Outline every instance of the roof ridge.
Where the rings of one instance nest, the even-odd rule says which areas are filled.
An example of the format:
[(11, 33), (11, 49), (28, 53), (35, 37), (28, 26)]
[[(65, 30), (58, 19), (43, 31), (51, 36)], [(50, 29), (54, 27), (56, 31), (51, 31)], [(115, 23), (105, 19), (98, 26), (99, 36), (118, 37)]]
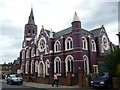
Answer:
[(90, 31), (90, 32), (93, 31), (101, 29), (103, 27), (101, 27), (91, 30)]

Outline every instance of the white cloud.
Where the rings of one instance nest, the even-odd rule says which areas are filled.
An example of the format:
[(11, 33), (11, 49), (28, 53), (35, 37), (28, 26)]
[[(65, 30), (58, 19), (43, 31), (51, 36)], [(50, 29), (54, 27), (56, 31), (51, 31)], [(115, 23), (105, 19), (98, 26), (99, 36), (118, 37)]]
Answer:
[[(106, 8), (105, 4), (104, 2), (98, 3), (98, 1), (94, 0), (87, 1), (81, 0), (0, 0), (0, 11), (2, 11), (2, 14), (0, 14), (0, 23), (1, 27), (0, 34), (0, 40), (2, 44), (0, 44), (0, 51), (3, 53), (0, 53), (0, 63), (2, 63), (6, 61), (12, 61), (18, 57), (19, 56), (19, 52), (21, 48), (23, 38), (24, 28), (25, 25), (28, 21), (29, 13), (30, 15), (31, 4), (33, 4), (33, 9), (35, 20), (35, 22), (38, 27), (38, 35), (43, 24), (46, 30), (47, 29), (51, 29), (56, 32), (66, 28), (70, 26), (73, 18), (74, 12), (77, 11), (77, 13), (81, 21), (82, 25), (83, 28), (87, 28), (88, 30), (93, 29), (104, 24), (109, 37), (111, 41), (115, 44), (118, 42), (116, 34), (117, 30), (117, 23), (115, 18), (114, 20), (116, 13), (113, 13), (112, 15), (111, 12), (111, 7), (117, 7), (112, 4), (111, 5), (111, 6), (108, 5)], [(110, 15), (107, 15), (111, 13), (111, 18)], [(107, 8), (108, 6), (110, 7), (108, 8)], [(97, 13), (100, 12), (102, 13)], [(105, 0), (107, 1), (109, 0)], [(104, 10), (103, 8), (104, 6)]]

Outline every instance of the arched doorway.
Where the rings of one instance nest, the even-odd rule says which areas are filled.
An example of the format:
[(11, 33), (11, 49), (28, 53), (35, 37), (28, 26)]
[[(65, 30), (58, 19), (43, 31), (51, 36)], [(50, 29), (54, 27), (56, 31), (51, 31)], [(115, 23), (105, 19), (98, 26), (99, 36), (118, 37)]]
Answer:
[(44, 77), (45, 75), (45, 66), (43, 61), (41, 61), (40, 63), (39, 61), (38, 73), (39, 78), (40, 77)]

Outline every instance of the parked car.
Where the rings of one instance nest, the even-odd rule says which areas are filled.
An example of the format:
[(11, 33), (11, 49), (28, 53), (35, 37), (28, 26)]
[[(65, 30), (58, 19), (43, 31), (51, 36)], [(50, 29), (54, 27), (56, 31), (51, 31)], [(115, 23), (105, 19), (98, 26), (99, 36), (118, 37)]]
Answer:
[(7, 84), (23, 84), (23, 79), (20, 75), (16, 74), (10, 74), (12, 75), (8, 75), (6, 79), (7, 80)]
[(112, 80), (110, 74), (108, 72), (104, 72), (102, 75), (98, 75), (97, 77), (92, 80), (91, 81), (90, 83), (92, 87), (103, 87), (112, 88)]

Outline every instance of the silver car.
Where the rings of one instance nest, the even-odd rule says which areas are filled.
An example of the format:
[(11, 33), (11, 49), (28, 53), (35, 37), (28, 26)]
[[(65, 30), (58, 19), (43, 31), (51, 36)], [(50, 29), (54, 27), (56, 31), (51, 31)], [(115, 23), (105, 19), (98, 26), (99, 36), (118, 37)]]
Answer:
[(20, 75), (14, 74), (10, 74), (12, 75), (8, 75), (6, 81), (7, 79), (7, 84), (23, 84), (23, 79)]

